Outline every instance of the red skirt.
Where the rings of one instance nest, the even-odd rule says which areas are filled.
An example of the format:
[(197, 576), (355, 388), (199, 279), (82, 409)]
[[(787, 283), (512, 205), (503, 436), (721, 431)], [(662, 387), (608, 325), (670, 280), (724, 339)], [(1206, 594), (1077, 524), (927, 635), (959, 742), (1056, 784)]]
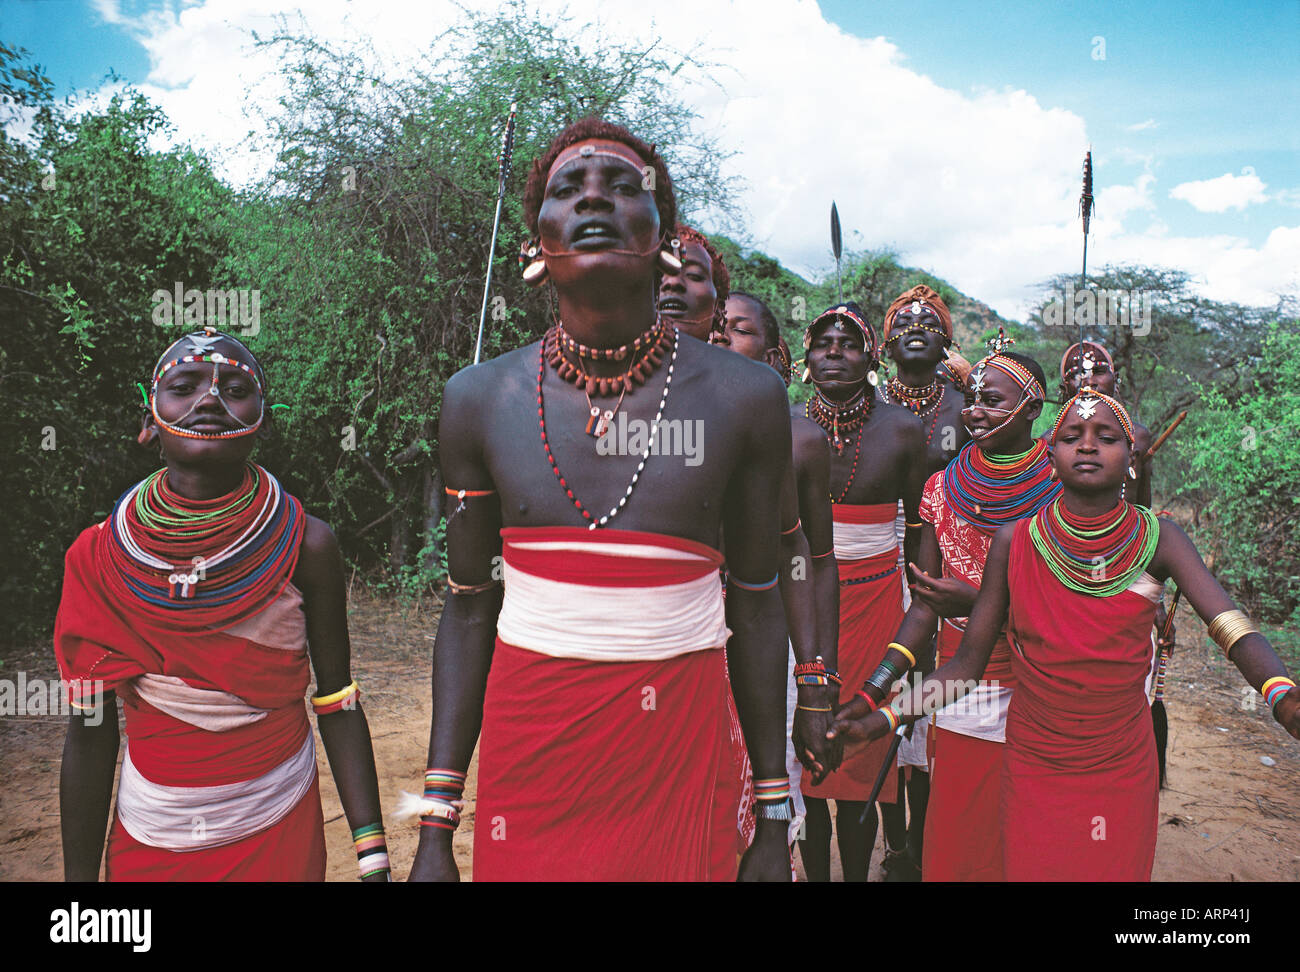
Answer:
[[(897, 568), (897, 553), (895, 549), (879, 555), (855, 561), (839, 561), (840, 615), (838, 662), (843, 683), (839, 702), (846, 705), (888, 652), (887, 646), (903, 620), (902, 587)], [(840, 768), (815, 787), (805, 775), (801, 786), (803, 795), (814, 798), (860, 801), (867, 800), (893, 739), (888, 736), (848, 752)], [(897, 773), (890, 772), (878, 797), (878, 802), (893, 803), (897, 798)]]
[(553, 657), (506, 644), (498, 638), (487, 684), (480, 746), (472, 876), (477, 881), (671, 881), (735, 880), (738, 863), (737, 821), (741, 787), (728, 717), (728, 691), (722, 650), (695, 651), (664, 661), (597, 662)]
[(1000, 791), (1004, 744), (934, 727), (931, 734), (935, 755), (926, 814), (922, 872), (924, 881), (1003, 881), (1003, 856), (1000, 814)]
[(326, 867), (326, 848), (318, 779), (294, 808), (276, 824), (234, 843), (204, 850), (177, 852), (142, 844), (127, 832), (116, 815), (109, 835), (105, 869), (107, 881), (192, 882), (234, 881), (263, 882), (324, 882)]

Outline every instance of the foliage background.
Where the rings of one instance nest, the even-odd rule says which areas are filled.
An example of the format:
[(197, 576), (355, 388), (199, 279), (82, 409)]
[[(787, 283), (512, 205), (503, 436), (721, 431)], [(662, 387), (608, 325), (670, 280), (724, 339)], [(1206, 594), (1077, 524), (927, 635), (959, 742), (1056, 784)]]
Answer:
[[(419, 597), (443, 580), (437, 428), (442, 385), (472, 358), (496, 189), (496, 156), (505, 115), (516, 100), (522, 108), (497, 247), (485, 358), (537, 339), (551, 319), (546, 296), (523, 286), (514, 263), (524, 233), (520, 199), (528, 165), (563, 124), (592, 113), (628, 126), (665, 152), (685, 221), (707, 220), (738, 289), (755, 293), (772, 307), (798, 362), (806, 323), (837, 299), (835, 275), (809, 282), (748, 244), (734, 184), (721, 173), (726, 149), (698, 130), (678, 94), (682, 69), (709, 76), (697, 53), (616, 43), (557, 17), (534, 15), (518, 3), (492, 15), (468, 13), (415, 64), (394, 71), (363, 45), (339, 50), (282, 26), (256, 43), (277, 53), (288, 89), (266, 127), (276, 162), (264, 180), (243, 190), (224, 184), (207, 157), (172, 142), (164, 113), (129, 88), (100, 109), (54, 100), (51, 84), (25, 54), (0, 44), (0, 414), (0, 466), (3, 640), (21, 642), (49, 634), (58, 600), (63, 553), (79, 531), (106, 516), (118, 494), (156, 466), (157, 458), (134, 444), (141, 413), (140, 382), (179, 329), (152, 324), (153, 292), (162, 288), (260, 290), (260, 331), (246, 339), (268, 371), (274, 416), (257, 457), (336, 530), (351, 566), (373, 585)], [(1124, 398), (1156, 433), (1183, 407), (1192, 413), (1156, 463), (1155, 503), (1173, 508), (1246, 608), (1275, 622), (1300, 621), (1300, 463), (1289, 443), (1300, 424), (1300, 341), (1294, 307), (1246, 308), (1198, 299), (1186, 274), (1170, 268), (1107, 267), (1088, 281), (1095, 286), (1148, 292), (1157, 298), (1151, 334), (1139, 337), (1129, 327), (1092, 328), (1116, 353)], [(906, 267), (888, 251), (847, 254), (843, 290), (878, 322), (894, 296), (917, 283), (929, 283), (949, 302), (963, 354), (976, 361), (986, 339), (1005, 326), (1052, 377), (1069, 337), (1037, 315), (1016, 325), (934, 275)], [(1063, 287), (1064, 276), (1044, 283), (1044, 302)]]

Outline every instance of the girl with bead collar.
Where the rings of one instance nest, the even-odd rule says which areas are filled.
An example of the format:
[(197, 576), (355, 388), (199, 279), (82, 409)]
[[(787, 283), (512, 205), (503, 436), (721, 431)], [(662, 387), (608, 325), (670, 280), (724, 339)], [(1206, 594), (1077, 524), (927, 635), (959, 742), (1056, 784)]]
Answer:
[(234, 338), (207, 327), (170, 345), (155, 366), (140, 443), (159, 443), (166, 466), (125, 492), (108, 519), (85, 530), (69, 549), (55, 635), (55, 652), (73, 707), (60, 779), (65, 875), (70, 880), (97, 880), (119, 744), (116, 697), (123, 699), (128, 739), (104, 872), (110, 881), (324, 880), (326, 855), (313, 736), (302, 699), (314, 667), (318, 693), (312, 700), (365, 881), (388, 881), (389, 870), (369, 731), (351, 672), (341, 554), (329, 526), (306, 512), (267, 470), (249, 461), (266, 410), (264, 371), (248, 349)]
[(1227, 657), (1262, 695), (1284, 730), (1300, 740), (1300, 693), (1266, 639), (1253, 627), (1206, 568), (1190, 539), (1176, 524), (1120, 499), (1120, 488), (1135, 457), (1133, 424), (1122, 404), (1098, 391), (1085, 390), (1065, 403), (1052, 432), (1053, 468), (1063, 487), (1062, 495), (1031, 517), (1000, 528), (993, 541), (967, 631), (954, 658), (888, 709), (865, 714), (845, 712), (830, 735), (869, 740), (965, 694), (966, 680), (981, 676), (1003, 624), (1009, 632), (1017, 686), (1008, 715), (1001, 798), (1004, 867), (1006, 880), (1149, 880), (1155, 855), (1159, 778), (1143, 683), (1151, 661), (1150, 628), (1165, 580), (1174, 579)]

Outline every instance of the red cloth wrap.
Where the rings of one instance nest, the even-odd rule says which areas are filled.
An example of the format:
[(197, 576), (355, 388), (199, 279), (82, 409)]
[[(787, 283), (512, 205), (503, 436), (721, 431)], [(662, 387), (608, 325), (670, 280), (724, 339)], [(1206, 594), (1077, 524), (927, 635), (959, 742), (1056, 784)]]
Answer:
[(498, 639), (487, 683), (479, 758), (473, 865), (474, 881), (668, 881), (735, 880), (738, 862), (737, 821), (741, 784), (729, 731), (728, 694), (723, 650), (704, 650), (657, 662), (596, 662), (552, 657), (511, 646)]
[[(104, 691), (117, 691), (123, 700), (131, 760), (147, 780), (166, 785), (208, 787), (256, 778), (296, 754), (309, 730), (304, 699), (310, 676), (307, 651), (262, 645), (245, 638), (221, 632), (187, 632), (181, 637), (132, 610), (132, 602), (113, 597), (102, 581), (103, 572), (111, 568), (101, 546), (113, 542), (105, 523), (84, 530), (67, 552), (61, 601), (55, 624), (54, 651), (63, 680), (102, 680)], [(173, 866), (160, 863), (167, 856), (176, 858), (181, 880), (204, 880), (202, 868), (192, 873), (188, 868), (210, 853), (225, 862), (234, 848), (256, 849), (264, 836), (277, 855), (290, 845), (313, 849), (319, 842), (320, 860), (276, 863), (251, 861), (242, 867), (218, 863), (215, 871), (252, 874), (260, 868), (306, 874), (324, 870), (323, 836), (271, 837), (286, 824), (281, 823), (226, 848), (179, 853), (147, 847), (115, 862), (112, 855), (137, 843), (126, 834), (109, 844), (109, 865), (118, 879), (167, 880)], [(228, 732), (212, 732), (178, 720), (143, 701), (132, 691), (132, 679), (146, 673), (180, 677), (192, 687), (228, 692), (255, 707), (269, 710), (266, 718)], [(300, 806), (286, 817), (304, 827), (309, 811)], [(149, 861), (146, 871), (137, 874), (131, 861)], [(322, 828), (318, 796), (314, 802), (316, 826)]]
[(193, 882), (229, 881), (266, 882), (320, 882), (325, 880), (326, 854), (319, 783), (315, 781), (293, 810), (271, 827), (229, 845), (187, 852), (175, 852), (142, 844), (130, 835), (116, 816), (109, 834), (105, 871), (108, 881)]
[(999, 800), (1004, 744), (934, 727), (930, 734), (935, 758), (931, 772), (930, 795), (926, 810), (922, 870), (923, 881), (1003, 881), (1003, 855)]
[(1010, 609), (1008, 627), (1013, 639), (1013, 666), (1019, 679), (1008, 716), (1001, 802), (1006, 880), (1020, 881), (1149, 881), (1154, 859), (1158, 820), (1158, 772), (1145, 687), (1152, 651), (1150, 632), (1157, 605), (1131, 590), (1104, 599), (1074, 592), (1060, 583), (1033, 547), (1026, 519), (1017, 523), (1009, 555)]
[[(841, 705), (849, 701), (888, 653), (887, 645), (897, 631), (904, 616), (901, 581), (897, 569), (898, 551), (896, 547), (872, 557), (854, 561), (839, 560), (840, 600), (838, 663), (843, 685), (840, 690)], [(890, 747), (891, 735), (846, 752), (843, 764), (820, 784), (813, 786), (807, 773), (800, 786), (805, 796), (823, 799), (862, 801), (867, 799)], [(896, 503), (858, 507), (837, 505), (832, 508), (838, 522), (870, 523), (891, 522), (897, 515)], [(878, 797), (879, 802), (892, 803), (897, 800), (897, 773), (889, 773)], [(845, 581), (881, 574), (890, 571), (872, 582), (844, 585)], [(879, 517), (887, 509), (887, 519), (867, 519), (870, 515)]]

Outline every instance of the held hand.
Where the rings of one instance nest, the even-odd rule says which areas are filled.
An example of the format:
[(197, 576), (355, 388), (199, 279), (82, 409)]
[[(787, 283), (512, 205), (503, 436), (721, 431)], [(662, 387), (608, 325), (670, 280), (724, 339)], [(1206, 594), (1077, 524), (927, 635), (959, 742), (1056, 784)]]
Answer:
[(453, 883), (461, 880), (452, 849), (450, 837), (439, 839), (426, 838), (421, 840), (410, 872), (407, 879), (408, 882), (440, 882)]
[(843, 740), (846, 745), (853, 746), (871, 742), (888, 734), (890, 730), (888, 721), (884, 715), (877, 711), (869, 711), (869, 707), (865, 701), (856, 697), (853, 702), (841, 709), (828, 733), (828, 738)]
[(914, 564), (909, 563), (909, 567), (914, 581), (909, 584), (913, 597), (920, 599), (924, 605), (942, 617), (968, 617), (978, 594), (978, 589), (956, 578), (931, 577)]
[(1292, 689), (1278, 701), (1274, 709), (1274, 717), (1292, 737), (1300, 740), (1300, 689)]
[(792, 880), (789, 846), (787, 842), (788, 828), (786, 821), (769, 821), (759, 820), (754, 840), (742, 858), (737, 878), (738, 882), (788, 882)]
[(795, 710), (792, 739), (796, 756), (809, 774), (814, 784), (820, 783), (831, 772), (837, 769), (842, 759), (842, 746), (826, 738), (834, 718), (834, 711), (809, 711), (824, 707), (833, 707), (834, 699), (829, 693), (822, 692), (817, 698), (805, 698), (803, 693)]

